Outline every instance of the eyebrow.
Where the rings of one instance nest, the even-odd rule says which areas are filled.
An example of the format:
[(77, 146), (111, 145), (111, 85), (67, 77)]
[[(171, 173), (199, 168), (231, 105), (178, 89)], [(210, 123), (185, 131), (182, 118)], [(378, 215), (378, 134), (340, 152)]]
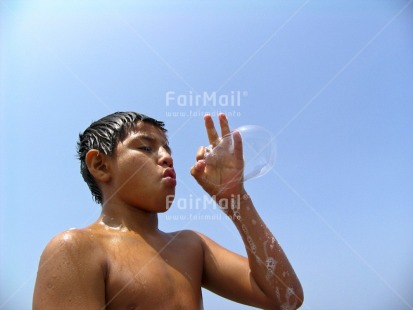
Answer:
[[(157, 143), (159, 140), (153, 136), (149, 134), (140, 132), (132, 136), (132, 139), (133, 141), (138, 140), (145, 140), (153, 144), (153, 143)], [(169, 141), (166, 139), (165, 138), (165, 143), (162, 145), (169, 154), (173, 153), (169, 145)]]

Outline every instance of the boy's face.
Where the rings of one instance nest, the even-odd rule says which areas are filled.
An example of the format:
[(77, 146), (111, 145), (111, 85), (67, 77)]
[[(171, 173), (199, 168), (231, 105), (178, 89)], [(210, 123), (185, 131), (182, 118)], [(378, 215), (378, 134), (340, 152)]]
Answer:
[(162, 212), (167, 210), (172, 202), (175, 194), (176, 179), (175, 172), (173, 168), (173, 162), (167, 139), (162, 130), (149, 123), (139, 122), (131, 133), (121, 142), (117, 145), (111, 159), (111, 179), (110, 183), (112, 195), (122, 202), (134, 207), (150, 212)]

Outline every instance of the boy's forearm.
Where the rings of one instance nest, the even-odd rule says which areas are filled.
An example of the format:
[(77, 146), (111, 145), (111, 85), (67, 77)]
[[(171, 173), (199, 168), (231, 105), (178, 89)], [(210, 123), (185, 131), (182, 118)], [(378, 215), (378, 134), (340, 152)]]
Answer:
[(268, 297), (275, 298), (280, 305), (289, 305), (288, 309), (294, 309), (302, 304), (303, 295), (301, 285), (292, 267), (278, 242), (262, 220), (255, 208), (248, 194), (245, 193), (239, 197), (234, 197), (227, 214), (233, 221), (241, 235), (247, 250), (248, 258), (252, 276), (260, 288)]

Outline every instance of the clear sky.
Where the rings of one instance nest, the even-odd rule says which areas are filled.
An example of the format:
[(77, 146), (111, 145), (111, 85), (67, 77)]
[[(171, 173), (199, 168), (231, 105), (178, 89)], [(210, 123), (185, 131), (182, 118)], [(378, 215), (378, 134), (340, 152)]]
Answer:
[[(277, 161), (272, 171), (258, 179), (248, 181), (245, 185), (261, 215), (277, 237), (290, 259), (304, 287), (305, 301), (302, 309), (413, 309), (413, 0), (335, 1), (309, 0), (175, 2), (171, 1), (33, 1), (0, 0), (0, 247), (0, 309), (30, 309), (39, 257), (46, 243), (56, 234), (72, 227), (84, 227), (96, 219), (100, 212), (81, 177), (75, 151), (78, 134), (93, 121), (115, 111), (135, 110), (166, 122), (178, 177), (177, 200), (170, 211), (160, 216), (160, 228), (166, 231), (194, 228), (234, 251), (245, 254), (242, 242), (231, 222), (210, 203), (195, 204), (206, 196), (189, 174), (198, 146), (208, 144), (201, 116), (206, 113), (226, 112), (233, 128), (248, 124), (264, 126), (275, 135), (277, 146)], [(244, 309), (248, 308), (204, 291), (205, 309)], [(196, 96), (210, 97), (215, 95), (217, 100), (195, 100)]]

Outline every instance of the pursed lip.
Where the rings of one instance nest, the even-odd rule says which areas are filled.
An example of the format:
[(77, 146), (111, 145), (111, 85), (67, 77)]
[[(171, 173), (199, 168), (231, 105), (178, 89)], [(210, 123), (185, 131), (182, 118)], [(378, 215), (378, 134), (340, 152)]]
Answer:
[(176, 174), (174, 169), (172, 168), (169, 168), (165, 169), (165, 170), (163, 174), (163, 178), (168, 178), (168, 177), (173, 179), (176, 180)]

